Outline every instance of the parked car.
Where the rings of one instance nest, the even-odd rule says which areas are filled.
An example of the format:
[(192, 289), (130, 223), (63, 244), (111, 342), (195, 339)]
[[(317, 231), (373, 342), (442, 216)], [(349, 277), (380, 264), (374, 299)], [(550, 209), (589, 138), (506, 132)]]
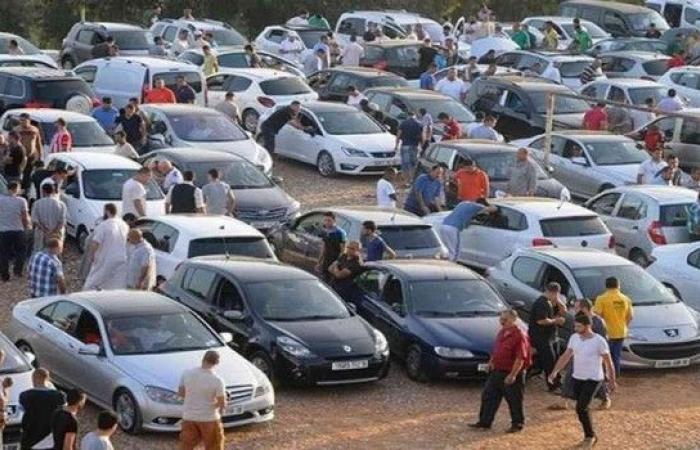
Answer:
[(622, 78), (610, 78), (590, 82), (580, 88), (579, 92), (583, 95), (589, 97), (604, 100), (609, 100), (634, 105), (643, 106), (647, 98), (652, 98), (655, 104), (666, 96), (668, 89), (658, 82), (644, 79)]
[(594, 0), (570, 0), (560, 3), (559, 8), (560, 15), (573, 18), (578, 17), (592, 22), (598, 25), (614, 37), (626, 37), (630, 36), (643, 37), (652, 22), (661, 33), (670, 28), (664, 17), (652, 9), (637, 5), (612, 1)]
[(0, 333), (0, 349), (4, 355), (4, 359), (0, 369), (0, 374), (3, 379), (8, 378), (12, 381), (12, 386), (5, 401), (5, 425), (2, 432), (3, 444), (6, 449), (19, 448), (22, 432), (22, 421), (24, 410), (19, 403), (19, 398), (21, 393), (33, 387), (32, 379), (33, 365), (36, 356), (32, 353), (20, 351), (4, 334)]
[[(108, 203), (113, 203), (120, 212), (122, 204), (122, 186), (126, 181), (134, 176), (141, 166), (132, 160), (113, 154), (102, 154), (87, 152), (51, 153), (47, 158), (47, 169), (62, 169), (69, 170), (69, 175), (65, 182), (60, 196), (67, 208), (67, 220), (66, 229), (67, 235), (75, 238), (80, 249), (84, 251), (87, 237), (101, 220), (104, 213), (104, 206)], [(146, 188), (146, 211), (151, 218), (165, 214), (165, 197), (153, 179)], [(121, 212), (116, 215), (121, 218)]]
[(348, 94), (347, 88), (352, 85), (360, 91), (372, 88), (400, 88), (408, 86), (408, 82), (403, 78), (390, 72), (380, 70), (361, 67), (352, 67), (340, 66), (323, 70), (307, 76), (309, 85), (318, 93), (321, 100), (347, 102)]
[(622, 354), (622, 367), (627, 369), (638, 368), (675, 368), (700, 363), (700, 342), (698, 326), (699, 315), (682, 302), (678, 301), (669, 290), (640, 267), (617, 255), (591, 249), (549, 248), (520, 249), (496, 267), (488, 270), (488, 279), (511, 304), (518, 303), (524, 316), (528, 316), (533, 304), (547, 283), (557, 281), (562, 287), (562, 294), (569, 300), (581, 298), (595, 299), (605, 291), (605, 279), (613, 276), (620, 281), (622, 292), (631, 299), (634, 309), (634, 317), (629, 326), (629, 334), (624, 343)]
[(556, 53), (528, 51), (524, 50), (518, 50), (503, 53), (496, 57), (496, 65), (516, 69), (522, 72), (529, 69), (532, 70), (534, 64), (539, 64), (540, 70), (536, 72), (540, 75), (552, 65), (557, 65), (561, 76), (562, 84), (571, 88), (576, 89), (581, 86), (580, 78), (583, 71), (593, 62), (593, 58), (583, 55), (564, 55)]
[(184, 19), (173, 19), (163, 18), (151, 26), (150, 30), (153, 36), (159, 36), (166, 42), (171, 44), (178, 36), (181, 31), (186, 30), (188, 33), (188, 40), (190, 47), (195, 46), (194, 39), (194, 32), (198, 30), (204, 33), (212, 32), (216, 50), (247, 45), (248, 41), (243, 35), (230, 25), (224, 22), (207, 19), (188, 20)]
[[(512, 254), (514, 249), (547, 246), (593, 248), (612, 252), (615, 244), (613, 236), (608, 228), (598, 215), (580, 206), (560, 200), (531, 197), (507, 197), (491, 200), (491, 204), (498, 207), (497, 213), (475, 217), (470, 225), (461, 232), (458, 261), (467, 265), (482, 269), (494, 266)], [(438, 228), (450, 211), (445, 211), (431, 214), (423, 218), (424, 222)]]
[[(458, 74), (462, 74), (468, 66), (467, 64), (460, 64), (451, 66), (437, 71), (433, 76), (435, 79), (436, 83), (447, 76), (448, 72), (453, 68), (457, 70)], [(521, 71), (511, 68), (496, 66), (496, 72), (490, 76), (512, 75), (522, 75)], [(479, 74), (483, 74), (487, 70), (489, 66), (485, 64), (477, 64), (477, 69)]]
[(689, 189), (678, 187), (647, 185), (624, 186), (603, 192), (588, 201), (585, 206), (598, 214), (614, 235), (617, 253), (628, 258), (642, 267), (646, 267), (651, 261), (650, 255), (657, 246), (688, 242), (689, 237), (686, 225), (688, 220), (687, 208), (697, 200), (697, 192)]
[[(571, 46), (575, 32), (573, 18), (569, 17), (555, 16), (537, 16), (524, 18), (521, 22), (540, 31), (544, 31), (547, 22), (552, 22), (554, 29), (559, 36), (559, 44), (557, 50), (566, 50)], [(602, 29), (592, 22), (585, 20), (580, 20), (581, 26), (589, 35), (595, 45), (602, 40), (609, 38), (610, 34)]]
[(206, 81), (210, 101), (214, 104), (224, 100), (226, 92), (230, 91), (235, 93), (235, 101), (239, 108), (243, 127), (250, 132), (256, 132), (260, 116), (277, 104), (288, 104), (294, 101), (304, 102), (318, 99), (318, 94), (312, 90), (303, 77), (271, 69), (222, 69), (219, 73), (209, 76)]
[(157, 161), (168, 161), (181, 172), (192, 171), (195, 176), (195, 185), (201, 187), (208, 182), (208, 171), (216, 167), (220, 173), (220, 180), (229, 184), (235, 197), (236, 218), (265, 233), (276, 226), (294, 219), (298, 216), (300, 204), (286, 193), (279, 185), (281, 179), (268, 177), (265, 173), (242, 157), (226, 153), (213, 151), (195, 147), (187, 148), (171, 148), (150, 152), (142, 158), (143, 164), (147, 166)]
[(152, 245), (155, 253), (157, 274), (167, 279), (173, 274), (180, 263), (190, 258), (199, 256), (220, 255), (241, 256), (277, 260), (264, 235), (251, 226), (239, 220), (225, 216), (186, 214), (169, 214), (164, 216), (140, 218), (135, 226), (143, 232), (144, 239)]
[(0, 94), (0, 112), (15, 108), (55, 108), (88, 114), (99, 103), (89, 85), (81, 78), (65, 71), (47, 68), (25, 67), (1, 67), (0, 72), (0, 86), (5, 87)]
[(389, 71), (398, 75), (408, 80), (418, 79), (423, 72), (419, 66), (419, 49), (423, 44), (415, 40), (380, 40), (363, 44), (365, 52), (360, 61), (360, 66)]
[(686, 99), (688, 106), (695, 107), (700, 107), (700, 68), (692, 66), (684, 66), (682, 67), (674, 68), (667, 71), (664, 75), (659, 78), (658, 82), (666, 87), (675, 89), (678, 94)]
[(643, 140), (645, 134), (648, 128), (653, 125), (657, 127), (665, 137), (665, 156), (674, 155), (679, 157), (681, 168), (689, 172), (696, 167), (700, 167), (700, 108), (687, 108), (683, 110), (683, 117), (674, 117), (662, 116), (653, 121), (630, 133), (629, 136), (636, 140)]
[(33, 44), (24, 38), (15, 34), (4, 32), (0, 32), (0, 55), (5, 56), (14, 56), (12, 55), (8, 55), (9, 42), (13, 40), (17, 41), (18, 46), (22, 52), (24, 57), (30, 57), (40, 59), (48, 65), (52, 67), (56, 67), (56, 62), (48, 55), (43, 52)]
[(700, 312), (700, 243), (695, 243), (666, 245), (657, 247), (652, 251), (650, 265), (645, 269), (659, 281), (672, 290), (677, 297), (696, 310)]
[(337, 294), (317, 278), (308, 272), (276, 262), (211, 257), (191, 259), (183, 263), (163, 288), (166, 294), (198, 313), (217, 331), (230, 333), (234, 336), (231, 344), (238, 352), (246, 357), (274, 383), (330, 385), (371, 382), (385, 377), (389, 369), (389, 348), (385, 336), (347, 307)]
[(649, 80), (658, 80), (668, 69), (669, 56), (657, 53), (626, 51), (621, 52), (606, 52), (598, 55), (602, 63), (602, 69), (605, 75), (609, 78), (637, 78)]
[(230, 153), (244, 158), (259, 167), (267, 174), (271, 174), (272, 168), (272, 160), (268, 152), (261, 146), (232, 119), (213, 109), (188, 105), (166, 104), (146, 104), (139, 108), (149, 117), (148, 140), (148, 150), (170, 147), (205, 147), (210, 150)]
[(365, 265), (365, 271), (354, 279), (357, 287), (348, 299), (355, 304), (358, 311), (368, 322), (383, 332), (387, 337), (392, 354), (404, 362), (408, 376), (415, 381), (426, 381), (437, 378), (477, 378), (485, 376), (488, 370), (488, 362), (499, 328), (499, 313), (506, 309), (506, 305), (494, 289), (480, 276), (468, 269), (447, 261), (423, 260), (374, 261)]
[(258, 49), (289, 58), (289, 56), (280, 53), (280, 47), (282, 42), (290, 35), (294, 36), (301, 44), (303, 48), (302, 52), (292, 59), (299, 61), (304, 61), (306, 57), (313, 53), (313, 48), (320, 40), (322, 36), (327, 35), (330, 30), (323, 28), (318, 28), (307, 26), (298, 26), (286, 24), (282, 25), (273, 25), (265, 27), (258, 35), (253, 42)]
[[(257, 50), (255, 51), (260, 58), (260, 64), (262, 68), (273, 69), (280, 71), (287, 72), (304, 78), (304, 73), (298, 64), (290, 60), (268, 52)], [(233, 47), (223, 50), (217, 49), (216, 54), (220, 68), (236, 68), (240, 69), (251, 68), (244, 47)], [(177, 58), (178, 61), (185, 62), (201, 67), (204, 63), (203, 51), (198, 47), (183, 51)]]
[[(636, 183), (639, 165), (650, 157), (648, 153), (642, 149), (631, 139), (623, 136), (597, 132), (575, 131), (561, 131), (551, 134), (551, 148), (548, 162), (551, 176), (561, 183), (576, 197), (586, 199), (611, 188)], [(544, 165), (545, 135), (540, 135), (513, 142), (515, 146), (531, 148), (531, 155), (539, 164)]]
[(41, 68), (58, 69), (58, 64), (52, 61), (47, 61), (43, 54), (29, 55), (14, 55), (0, 54), (0, 68), (5, 67), (30, 67)]
[(198, 316), (182, 305), (156, 293), (139, 291), (116, 290), (112, 291), (92, 291), (26, 300), (14, 306), (8, 334), (20, 350), (34, 353), (40, 366), (49, 370), (56, 383), (67, 388), (81, 388), (93, 403), (116, 414), (120, 428), (129, 433), (137, 433), (141, 430), (162, 431), (178, 431), (181, 424), (183, 399), (177, 394), (181, 375), (186, 368), (198, 367), (206, 350), (216, 350), (220, 357), (217, 373), (225, 382), (227, 403), (222, 413), (223, 426), (230, 427), (273, 420), (274, 414), (274, 393), (272, 385), (263, 373), (226, 345), (232, 339), (229, 333), (218, 335)]
[(153, 39), (149, 31), (137, 25), (123, 23), (101, 22), (77, 22), (68, 32), (63, 41), (59, 56), (59, 60), (62, 67), (67, 70), (71, 70), (81, 63), (88, 60), (93, 59), (93, 48), (97, 45), (106, 42), (108, 37), (112, 37), (122, 56), (140, 56), (147, 55), (149, 49), (153, 44)]
[(322, 248), (322, 220), (324, 211), (331, 211), (335, 213), (338, 227), (342, 228), (347, 234), (348, 239), (361, 241), (360, 235), (363, 222), (369, 220), (374, 221), (382, 238), (397, 254), (397, 258), (444, 258), (448, 254), (433, 228), (414, 215), (400, 209), (390, 210), (367, 206), (348, 206), (315, 209), (304, 213), (292, 223), (282, 226), (271, 233), (270, 240), (280, 260), (309, 271), (314, 271)]
[(618, 38), (620, 37), (601, 40), (596, 43), (588, 50), (587, 54), (594, 57), (606, 52), (636, 51), (659, 53), (667, 54), (668, 44), (661, 39), (639, 38)]
[(434, 42), (441, 42), (444, 36), (442, 26), (433, 20), (419, 14), (402, 10), (356, 10), (343, 13), (338, 19), (335, 31), (338, 40), (343, 44), (349, 43), (349, 38), (353, 33), (358, 37), (358, 41), (362, 43), (362, 36), (366, 32), (368, 23), (372, 22), (381, 26), (383, 35), (391, 39), (402, 38), (406, 36), (408, 28), (413, 29), (418, 23)]
[(656, 11), (664, 16), (670, 27), (676, 28), (683, 27), (697, 27), (700, 20), (700, 5), (693, 1), (687, 2), (679, 2), (672, 0), (646, 0), (645, 6)]

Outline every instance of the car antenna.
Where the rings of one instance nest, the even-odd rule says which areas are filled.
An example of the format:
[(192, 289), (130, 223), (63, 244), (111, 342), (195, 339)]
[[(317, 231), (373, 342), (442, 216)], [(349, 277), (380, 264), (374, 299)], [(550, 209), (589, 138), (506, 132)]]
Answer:
[[(228, 242), (226, 238), (226, 236), (224, 236), (223, 239), (224, 253), (226, 260), (229, 260), (230, 258), (230, 253), (228, 247)], [(222, 231), (225, 230), (225, 225), (220, 225), (219, 229)]]

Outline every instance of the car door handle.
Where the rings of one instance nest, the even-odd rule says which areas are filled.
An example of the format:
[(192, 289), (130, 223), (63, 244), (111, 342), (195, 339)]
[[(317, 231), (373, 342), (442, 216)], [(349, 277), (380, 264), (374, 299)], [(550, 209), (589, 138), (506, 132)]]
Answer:
[(636, 226), (632, 226), (631, 229), (634, 230), (639, 230), (639, 227), (635, 225)]

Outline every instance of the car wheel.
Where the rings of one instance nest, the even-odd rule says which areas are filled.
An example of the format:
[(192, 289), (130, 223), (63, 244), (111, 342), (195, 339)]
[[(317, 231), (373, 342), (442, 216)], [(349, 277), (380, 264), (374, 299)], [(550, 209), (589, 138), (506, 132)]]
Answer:
[(249, 359), (252, 364), (266, 375), (274, 387), (278, 384), (274, 373), (274, 367), (273, 363), (271, 359), (266, 352), (262, 351), (257, 351), (251, 355)]
[(75, 66), (73, 62), (70, 57), (64, 57), (61, 62), (61, 65), (63, 69), (68, 70), (73, 70)]
[(86, 96), (82, 94), (71, 94), (67, 99), (65, 103), (65, 109), (69, 111), (85, 114), (89, 114), (92, 108), (92, 103), (91, 99)]
[(32, 348), (29, 344), (23, 341), (16, 342), (16, 346), (19, 351), (23, 353), (29, 353), (33, 354), (35, 358), (32, 362), (32, 367), (36, 368), (40, 367), (38, 361), (38, 357), (37, 359), (36, 354)]
[(76, 235), (76, 240), (78, 247), (79, 253), (84, 254), (87, 250), (86, 246), (87, 244), (88, 233), (86, 229), (82, 226), (81, 226), (78, 231)]
[(598, 193), (601, 193), (607, 190), (615, 188), (614, 187), (614, 186), (610, 184), (604, 184), (599, 188)]
[(317, 167), (320, 174), (325, 177), (330, 177), (336, 174), (335, 164), (333, 158), (328, 152), (324, 151), (319, 154), (317, 161)]
[(629, 255), (629, 259), (636, 264), (644, 268), (648, 266), (650, 262), (648, 258), (642, 250), (638, 249), (633, 249)]
[(127, 433), (132, 434), (136, 434), (141, 430), (142, 422), (141, 414), (138, 404), (133, 396), (129, 391), (122, 389), (115, 394), (114, 408), (120, 428)]
[(259, 120), (259, 114), (255, 110), (249, 109), (243, 112), (242, 119), (243, 126), (247, 131), (252, 132), (256, 132)]
[(407, 353), (405, 361), (406, 370), (409, 377), (412, 380), (420, 382), (424, 382), (428, 381), (428, 378), (424, 371), (422, 351), (419, 346), (415, 345), (410, 347)]

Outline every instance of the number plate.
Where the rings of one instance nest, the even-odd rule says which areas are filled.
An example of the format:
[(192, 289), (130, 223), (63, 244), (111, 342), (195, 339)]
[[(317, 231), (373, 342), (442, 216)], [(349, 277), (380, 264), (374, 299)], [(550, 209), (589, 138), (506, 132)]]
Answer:
[(266, 229), (272, 228), (276, 225), (275, 224), (274, 222), (254, 222), (252, 223), (255, 228)]
[(340, 361), (332, 363), (332, 370), (334, 371), (347, 370), (364, 369), (368, 368), (368, 360), (355, 360), (353, 361)]
[(690, 365), (690, 358), (683, 358), (685, 359), (668, 360), (656, 361), (655, 366), (657, 368), (670, 368), (685, 367)]
[(488, 372), (489, 370), (489, 364), (487, 363), (480, 363), (482, 364), (478, 364), (477, 368), (478, 372)]
[(232, 416), (239, 415), (243, 413), (243, 406), (235, 405), (227, 405), (225, 408), (224, 412), (224, 416)]
[(3, 446), (3, 450), (20, 450), (20, 444), (18, 443), (12, 443), (10, 444), (4, 444)]

